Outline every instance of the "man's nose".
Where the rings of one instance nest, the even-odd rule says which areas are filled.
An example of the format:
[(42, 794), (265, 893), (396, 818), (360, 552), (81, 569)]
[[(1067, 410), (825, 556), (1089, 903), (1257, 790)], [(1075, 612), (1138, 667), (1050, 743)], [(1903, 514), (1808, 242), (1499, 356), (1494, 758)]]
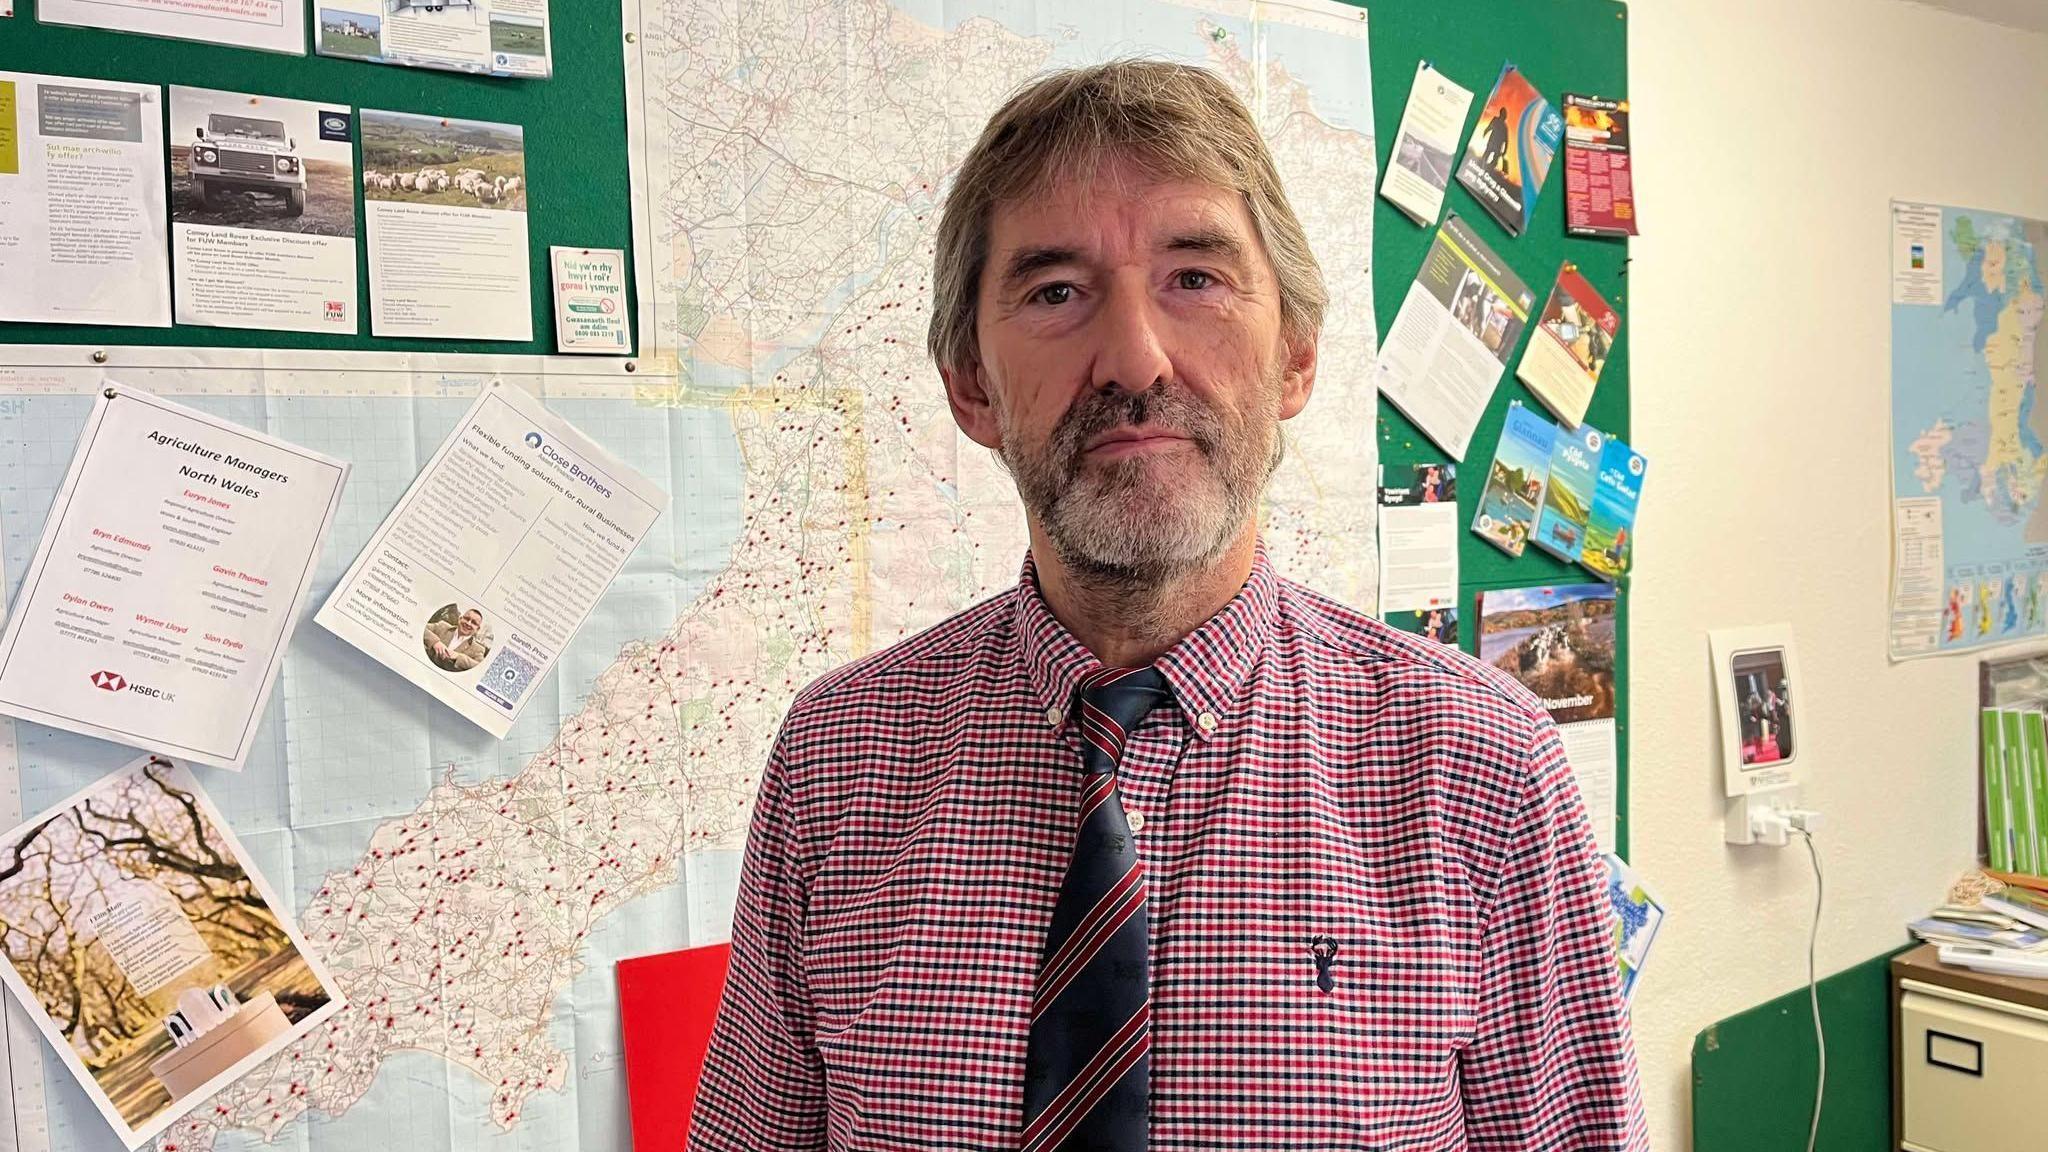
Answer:
[(1157, 308), (1140, 275), (1113, 279), (1101, 308), (1093, 320), (1097, 349), (1091, 383), (1098, 390), (1118, 389), (1141, 394), (1171, 376), (1172, 363), (1163, 344)]

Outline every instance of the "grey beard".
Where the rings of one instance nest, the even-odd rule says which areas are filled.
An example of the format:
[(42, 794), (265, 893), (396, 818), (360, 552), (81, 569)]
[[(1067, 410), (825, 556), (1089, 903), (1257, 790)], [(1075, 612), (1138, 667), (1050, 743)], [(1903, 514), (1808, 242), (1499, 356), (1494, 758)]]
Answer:
[[(1230, 429), (1220, 415), (1184, 390), (1159, 383), (1137, 395), (1118, 389), (1096, 392), (1076, 402), (1057, 426), (1043, 452), (1029, 453), (1008, 450), (1003, 457), (1028, 508), (1036, 515), (1064, 566), (1078, 579), (1105, 592), (1130, 593), (1156, 589), (1214, 562), (1256, 514), (1259, 498), (1285, 452), (1276, 422), (1278, 381), (1274, 379), (1256, 412), (1259, 428)], [(1168, 428), (1187, 436), (1210, 464), (1210, 474), (1197, 486), (1174, 494), (1151, 491), (1146, 460), (1123, 461), (1089, 475), (1082, 468), (1087, 442), (1111, 428), (1148, 424)], [(1134, 509), (1128, 505), (1146, 494), (1166, 497)], [(1018, 443), (1005, 429), (1005, 446)]]

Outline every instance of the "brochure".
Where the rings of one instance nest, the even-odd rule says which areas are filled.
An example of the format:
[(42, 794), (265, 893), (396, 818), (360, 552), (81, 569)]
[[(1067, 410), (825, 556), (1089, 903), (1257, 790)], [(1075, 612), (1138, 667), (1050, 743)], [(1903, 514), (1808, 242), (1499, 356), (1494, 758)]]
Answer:
[(1408, 465), (1399, 487), (1386, 484), (1389, 466), (1382, 466), (1380, 497), (1380, 610), (1389, 621), (1398, 612), (1451, 608), (1457, 603), (1458, 582), (1456, 466), (1447, 462)]
[(1512, 556), (1521, 557), (1544, 498), (1549, 463), (1557, 430), (1555, 424), (1517, 402), (1510, 405), (1471, 529)]
[(1564, 96), (1564, 170), (1567, 231), (1574, 235), (1603, 236), (1634, 236), (1638, 231), (1633, 200), (1627, 101), (1615, 101), (1567, 92)]
[(1528, 321), (1533, 299), (1527, 285), (1453, 213), (1443, 224), (1403, 302), (1374, 365), (1373, 379), (1378, 390), (1455, 460), (1464, 460), (1472, 433), (1489, 404), (1504, 367)]
[(1474, 94), (1435, 69), (1429, 61), (1419, 62), (1379, 194), (1421, 225), (1432, 225), (1437, 221), (1452, 172), (1459, 137)]
[(1511, 63), (1505, 64), (1475, 126), (1457, 177), (1493, 218), (1512, 235), (1522, 235), (1533, 218), (1534, 206), (1563, 133), (1563, 118)]
[(1619, 330), (1620, 317), (1576, 268), (1569, 261), (1562, 266), (1516, 374), (1567, 428), (1577, 428), (1583, 421)]
[(502, 740), (658, 518), (668, 501), (660, 490), (521, 388), (494, 380), (481, 393), (361, 552), (315, 616), (315, 621)]
[(1628, 569), (1641, 487), (1647, 465), (1646, 459), (1620, 440), (1610, 437), (1603, 449), (1584, 546), (1580, 559), (1582, 565), (1605, 580), (1614, 581)]
[(187, 324), (286, 331), (355, 334), (359, 330), (354, 159), (354, 114), (349, 107), (173, 85), (170, 91), (172, 236), (176, 261), (176, 320)]
[(314, 5), (318, 19), (315, 43), (319, 55), (380, 63), (511, 77), (546, 78), (552, 69), (547, 0), (320, 0)]
[(300, 933), (290, 914), (186, 768), (157, 756), (137, 760), (7, 834), (0, 853), (12, 866), (0, 870), (0, 915), (9, 945), (0, 956), (0, 976), (123, 1144), (134, 1149), (342, 1008), (346, 999)]
[(1568, 563), (1576, 563), (1582, 548), (1596, 480), (1596, 472), (1606, 437), (1591, 425), (1583, 425), (1573, 432), (1559, 431), (1553, 450), (1543, 503), (1532, 540), (1539, 548)]

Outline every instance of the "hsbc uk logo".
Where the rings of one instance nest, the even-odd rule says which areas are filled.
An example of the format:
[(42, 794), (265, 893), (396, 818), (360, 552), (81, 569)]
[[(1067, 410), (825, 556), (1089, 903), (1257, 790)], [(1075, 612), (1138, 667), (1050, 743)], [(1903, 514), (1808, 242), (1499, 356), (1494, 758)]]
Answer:
[(175, 694), (161, 689), (126, 680), (123, 676), (115, 672), (102, 670), (90, 674), (90, 680), (95, 687), (110, 692), (128, 692), (168, 702), (175, 701)]

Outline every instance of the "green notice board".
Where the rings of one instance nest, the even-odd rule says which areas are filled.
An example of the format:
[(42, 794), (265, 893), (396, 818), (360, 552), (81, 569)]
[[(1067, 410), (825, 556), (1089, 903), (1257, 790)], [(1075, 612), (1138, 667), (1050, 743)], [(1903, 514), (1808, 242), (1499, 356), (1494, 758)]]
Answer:
[[(15, 0), (13, 19), (0, 19), (0, 70), (212, 88), (325, 103), (514, 124), (524, 129), (534, 338), (527, 342), (370, 338), (367, 251), (362, 239), (361, 195), (357, 194), (360, 335), (343, 336), (201, 327), (141, 328), (0, 323), (0, 344), (164, 345), (526, 354), (551, 354), (554, 346), (548, 251), (550, 245), (616, 248), (632, 253), (631, 202), (628, 174), (622, 6), (614, 0), (559, 0), (550, 7), (554, 76), (546, 80), (498, 79), (317, 56), (290, 56), (208, 44), (38, 23), (35, 0)], [(309, 25), (318, 27), (317, 2)]]
[[(1541, 4), (1504, 4), (1493, 0), (1432, 0), (1428, 3), (1368, 3), (1378, 158), (1384, 172), (1419, 59), (1476, 93), (1466, 121), (1468, 134), (1504, 62), (1511, 61), (1555, 105), (1566, 91), (1615, 99), (1627, 99), (1626, 6), (1614, 0), (1554, 0)], [(1587, 419), (1593, 426), (1631, 441), (1628, 355), (1631, 326), (1624, 241), (1566, 237), (1561, 153), (1536, 204), (1536, 219), (1522, 237), (1509, 237), (1454, 179), (1446, 196), (1445, 212), (1459, 214), (1530, 287), (1539, 310), (1562, 262), (1571, 260), (1620, 313), (1623, 321)], [(1477, 652), (1477, 595), (1483, 590), (1594, 580), (1585, 570), (1556, 561), (1532, 547), (1515, 560), (1468, 531), (1461, 546), (1459, 635), (1466, 651)], [(1374, 212), (1374, 305), (1383, 342), (1436, 230), (1416, 223), (1368, 189)], [(1508, 404), (1514, 400), (1548, 414), (1512, 374), (1535, 324), (1528, 325), (1458, 471), (1461, 526), (1471, 522)], [(1626, 739), (1628, 723), (1627, 579), (1623, 579), (1617, 606), (1617, 721), (1621, 760), (1618, 796), (1617, 850), (1626, 856), (1629, 837)], [(1391, 477), (1399, 466), (1447, 457), (1391, 404), (1380, 405), (1380, 455)], [(1656, 462), (1652, 459), (1648, 484), (1654, 493)], [(1658, 226), (1653, 203), (1650, 227)]]

